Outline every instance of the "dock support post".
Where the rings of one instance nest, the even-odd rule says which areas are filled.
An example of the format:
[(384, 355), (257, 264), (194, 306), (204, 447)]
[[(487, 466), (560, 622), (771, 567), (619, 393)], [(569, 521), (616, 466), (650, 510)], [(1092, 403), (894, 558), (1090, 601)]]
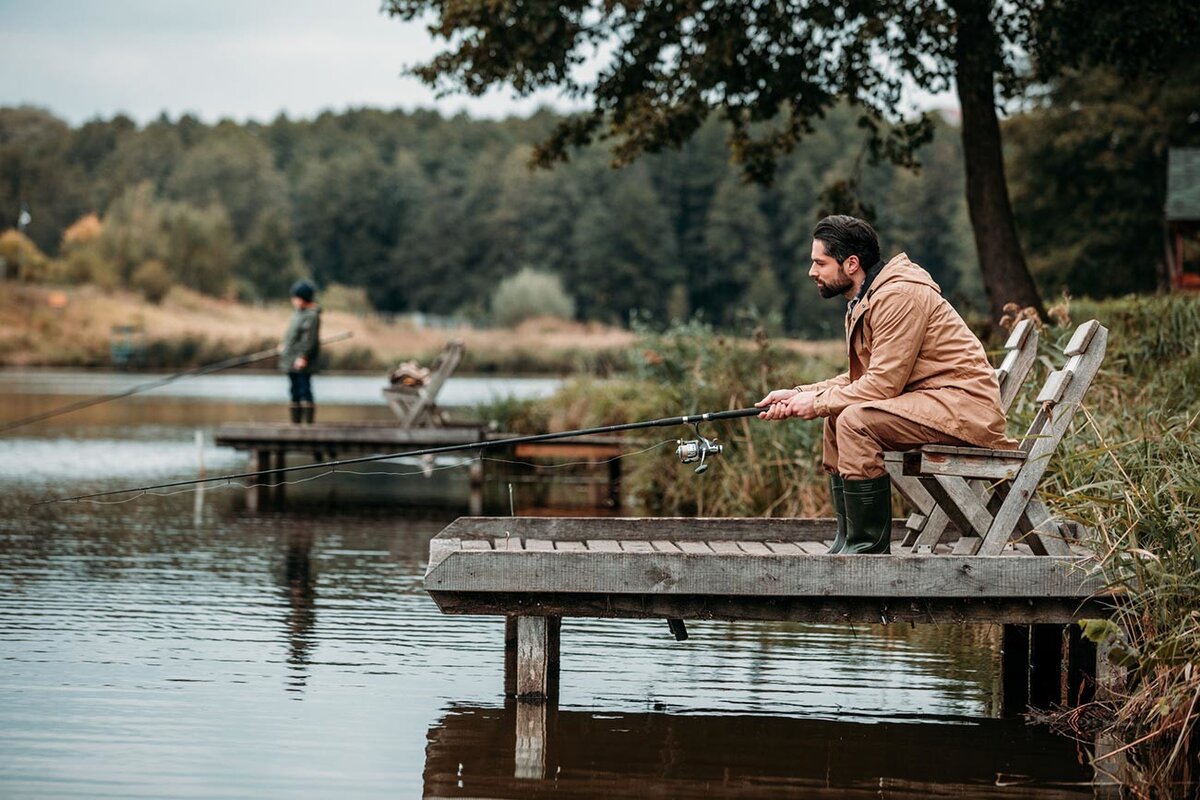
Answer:
[[(1124, 743), (1106, 735), (1099, 735), (1096, 740), (1094, 761), (1096, 768), (1094, 779), (1096, 798), (1119, 800), (1123, 795), (1120, 784), (1129, 782), (1131, 778), (1129, 762), (1124, 752), (1114, 755), (1109, 754), (1124, 747)], [(1094, 668), (1095, 677), (1094, 692), (1095, 700), (1111, 699), (1115, 693), (1123, 692), (1127, 676), (1126, 669), (1111, 662), (1108, 655), (1117, 642), (1114, 638), (1110, 638), (1094, 646), (1095, 655)]]
[(620, 457), (616, 457), (608, 461), (608, 495), (609, 505), (615, 510), (620, 510), (622, 506), (621, 491), (621, 462)]
[(483, 497), (484, 471), (482, 458), (477, 458), (469, 464), (469, 511), (471, 516), (481, 516), (483, 509)]
[(504, 645), (505, 652), (504, 673), (504, 691), (506, 697), (513, 698), (517, 695), (516, 681), (517, 669), (517, 644), (518, 640), (517, 625), (519, 617), (508, 614), (505, 618)]
[[(277, 484), (274, 487), (274, 503), (276, 508), (282, 508), (284, 504), (284, 491), (286, 478), (281, 474), (269, 475), (269, 482)], [(286, 450), (275, 450), (274, 468), (279, 469), (286, 467)]]
[(1067, 707), (1073, 708), (1091, 702), (1095, 696), (1096, 681), (1097, 649), (1093, 643), (1083, 637), (1079, 625), (1072, 624), (1065, 627), (1065, 643), (1064, 696)]
[[(246, 502), (248, 511), (255, 512), (265, 506), (268, 498), (266, 486), (257, 485), (264, 481), (265, 476), (256, 475), (249, 479), (249, 487), (247, 491)], [(254, 450), (251, 455), (248, 472), (257, 472), (270, 468), (270, 452), (265, 450)]]
[(506, 667), (505, 684), (506, 692), (520, 700), (537, 702), (557, 699), (559, 668), (560, 616), (520, 616), (515, 618), (515, 653), (509, 657), (509, 626), (506, 624)]
[(1064, 637), (1063, 626), (1056, 624), (1035, 624), (1030, 627), (1030, 657), (1029, 704), (1036, 709), (1048, 709), (1063, 704), (1063, 672), (1064, 662), (1063, 641)]
[(1097, 699), (1111, 698), (1113, 694), (1123, 691), (1126, 678), (1126, 669), (1115, 664), (1109, 658), (1110, 652), (1118, 642), (1111, 638), (1096, 646), (1095, 675), (1096, 683), (1095, 694)]
[(999, 712), (1002, 717), (1014, 716), (1024, 713), (1029, 703), (1029, 658), (1030, 646), (1029, 625), (1004, 624), (1002, 628), (1000, 647), (1000, 695)]

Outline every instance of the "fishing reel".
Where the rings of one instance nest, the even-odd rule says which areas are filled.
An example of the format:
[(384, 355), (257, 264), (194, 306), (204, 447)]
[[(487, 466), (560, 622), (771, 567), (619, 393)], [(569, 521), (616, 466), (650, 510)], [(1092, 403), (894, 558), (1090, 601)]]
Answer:
[(722, 445), (716, 443), (716, 437), (709, 439), (703, 436), (699, 430), (699, 424), (694, 424), (693, 428), (697, 438), (689, 440), (677, 440), (676, 456), (685, 464), (699, 462), (695, 470), (695, 474), (703, 474), (708, 468), (707, 457), (721, 454), (723, 450)]

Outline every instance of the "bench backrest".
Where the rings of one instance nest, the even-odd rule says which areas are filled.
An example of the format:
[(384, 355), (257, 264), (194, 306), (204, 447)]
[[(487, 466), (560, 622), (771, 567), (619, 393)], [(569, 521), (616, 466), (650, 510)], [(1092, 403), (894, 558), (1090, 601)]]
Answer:
[(1036, 325), (1032, 319), (1023, 319), (1014, 326), (1004, 346), (1006, 353), (996, 373), (1000, 387), (1001, 409), (1007, 411), (1011, 406), (1036, 361), (1039, 335)]
[(1067, 360), (1063, 367), (1050, 373), (1036, 398), (1039, 408), (1020, 446), (1028, 455), (1031, 460), (1039, 456), (1049, 456), (1056, 448), (1084, 396), (1097, 374), (1105, 355), (1108, 330), (1094, 319), (1081, 324), (1074, 333), (1064, 351)]

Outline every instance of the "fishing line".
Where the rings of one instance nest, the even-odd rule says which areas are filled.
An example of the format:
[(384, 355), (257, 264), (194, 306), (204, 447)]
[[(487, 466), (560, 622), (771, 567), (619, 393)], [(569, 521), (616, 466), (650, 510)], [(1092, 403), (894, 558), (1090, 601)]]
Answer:
[[(241, 356), (233, 357), (197, 367), (138, 385), (126, 390), (76, 401), (44, 412), (13, 421), (0, 424), (0, 435), (20, 427), (59, 416), (163, 386), (182, 378), (209, 374), (239, 366), (243, 366), (278, 355), (276, 347)], [(345, 332), (320, 340), (320, 344), (325, 345), (342, 341), (351, 337), (353, 332)]]
[(700, 474), (708, 468), (706, 458), (722, 453), (722, 446), (700, 434), (699, 425), (705, 422), (754, 416), (764, 412), (762, 408), (751, 407), (739, 409), (663, 418), (638, 422), (543, 434), (528, 435), (490, 441), (441, 446), (412, 451), (376, 455), (309, 464), (186, 480), (65, 497), (53, 498), (30, 504), (36, 506), (62, 502), (70, 502), (137, 492), (141, 492), (201, 484), (227, 482), (249, 478), (259, 479), (264, 476), (410, 457), (474, 450), (556, 440), (567, 438), (670, 426), (691, 425), (696, 433), (697, 439), (678, 442), (677, 454), (683, 463), (700, 463), (695, 471)]
[[(620, 455), (601, 461), (586, 461), (544, 465), (527, 462), (481, 456), (463, 459), (451, 464), (402, 472), (353, 470), (333, 468), (307, 477), (268, 483), (236, 483), (231, 479), (205, 489), (211, 491), (227, 489), (249, 490), (259, 488), (273, 488), (298, 485), (333, 475), (380, 476), (403, 478), (462, 468), (476, 462), (482, 461), (529, 466), (544, 470), (557, 469), (575, 466), (598, 465), (642, 455), (677, 442), (673, 439), (667, 439), (642, 449)], [(144, 497), (167, 497), (196, 492), (201, 488), (195, 485), (168, 492), (145, 490), (124, 490), (138, 492), (131, 497), (117, 500), (103, 500), (85, 497), (76, 500), (68, 498), (61, 501), (84, 502), (95, 505), (114, 505), (125, 504)]]

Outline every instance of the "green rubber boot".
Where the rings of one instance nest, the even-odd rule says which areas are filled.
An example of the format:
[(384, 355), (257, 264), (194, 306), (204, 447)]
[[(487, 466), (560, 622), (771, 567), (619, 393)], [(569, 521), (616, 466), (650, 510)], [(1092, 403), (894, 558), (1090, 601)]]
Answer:
[(843, 489), (843, 477), (836, 474), (829, 474), (829, 481), (830, 491), (837, 522), (837, 530), (836, 537), (827, 554), (837, 554), (843, 552), (845, 547), (847, 526), (846, 521), (846, 507)]
[(293, 403), (290, 407), (290, 417), (292, 424), (301, 424), (303, 416), (301, 404)]
[(891, 483), (889, 475), (862, 480), (843, 480), (843, 491), (847, 524), (846, 543), (841, 554), (890, 554), (891, 514)]

